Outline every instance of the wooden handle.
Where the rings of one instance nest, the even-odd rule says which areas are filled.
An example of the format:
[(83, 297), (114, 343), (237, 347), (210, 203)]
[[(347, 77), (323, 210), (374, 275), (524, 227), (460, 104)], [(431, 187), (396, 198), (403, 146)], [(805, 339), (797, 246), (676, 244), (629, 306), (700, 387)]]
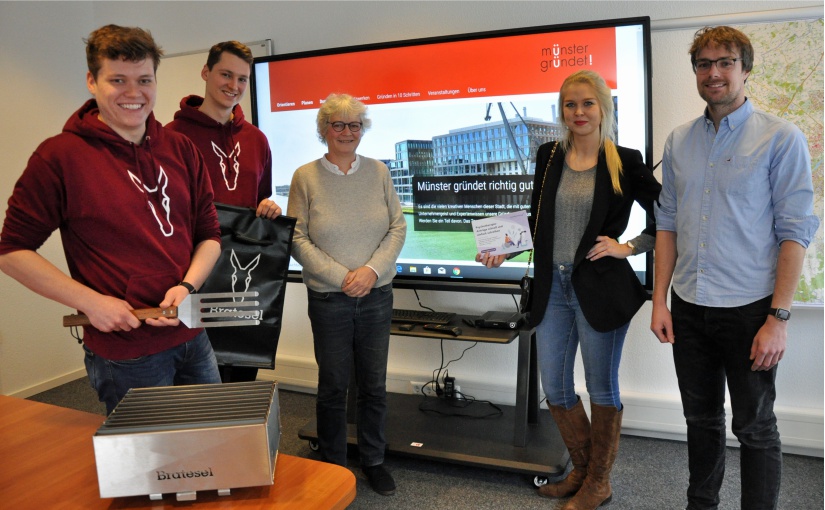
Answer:
[[(148, 308), (131, 310), (132, 314), (141, 321), (151, 318), (159, 318), (163, 317), (172, 318), (177, 318), (177, 307), (173, 306), (168, 308)], [(63, 317), (63, 326), (67, 327), (84, 326), (91, 325), (89, 318), (83, 314), (68, 315)]]

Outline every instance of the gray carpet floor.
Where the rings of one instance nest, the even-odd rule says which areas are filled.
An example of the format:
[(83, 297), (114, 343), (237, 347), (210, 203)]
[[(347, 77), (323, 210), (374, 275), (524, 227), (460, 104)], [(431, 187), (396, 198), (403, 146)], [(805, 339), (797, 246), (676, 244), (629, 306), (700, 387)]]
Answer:
[[(358, 468), (351, 469), (357, 478), (357, 496), (350, 509), (391, 509), (395, 510), (448, 509), (453, 510), (474, 509), (560, 509), (564, 501), (540, 498), (526, 475), (388, 455), (385, 465), (395, 478), (398, 488), (394, 496), (381, 496), (372, 491)], [(606, 508), (613, 510), (664, 510), (685, 508), (686, 499), (684, 495), (687, 481), (687, 452), (685, 443), (623, 435), (619, 454), (612, 473), (613, 501)], [(790, 510), (823, 509), (823, 459), (785, 454), (779, 508)], [(314, 418), (314, 394), (279, 390), (282, 436), (279, 451), (290, 455), (318, 459), (307, 442), (298, 438), (298, 431)], [(83, 378), (31, 397), (32, 400), (104, 415), (105, 407), (99, 403), (87, 379)], [(729, 447), (726, 460), (727, 470), (721, 493), (720, 510), (739, 509), (739, 451)]]

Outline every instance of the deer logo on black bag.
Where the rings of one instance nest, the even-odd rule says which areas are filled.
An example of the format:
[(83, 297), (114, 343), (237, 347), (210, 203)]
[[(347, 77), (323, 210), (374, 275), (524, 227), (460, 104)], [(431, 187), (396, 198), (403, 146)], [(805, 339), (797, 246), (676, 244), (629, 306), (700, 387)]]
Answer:
[[(234, 271), (231, 276), (232, 286), (232, 292), (244, 292), (248, 291), (252, 280), (252, 272), (257, 266), (261, 257), (260, 253), (245, 266), (242, 266), (234, 249), (232, 249), (230, 257), (230, 261)], [(241, 277), (243, 277), (244, 285), (243, 289), (236, 288), (236, 286)], [(233, 298), (233, 301), (243, 301), (244, 298)]]

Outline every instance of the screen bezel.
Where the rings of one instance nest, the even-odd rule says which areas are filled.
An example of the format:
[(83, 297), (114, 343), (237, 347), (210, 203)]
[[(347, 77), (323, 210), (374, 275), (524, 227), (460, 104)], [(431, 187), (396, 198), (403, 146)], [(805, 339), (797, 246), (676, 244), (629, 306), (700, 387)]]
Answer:
[[(252, 115), (252, 124), (259, 125), (258, 116), (256, 68), (258, 64), (276, 61), (413, 46), (524, 35), (640, 25), (642, 29), (642, 38), (644, 75), (645, 131), (644, 137), (645, 143), (644, 157), (647, 165), (652, 169), (653, 153), (652, 118), (652, 63), (650, 17), (632, 17), (626, 18), (600, 20), (469, 33), (348, 46), (282, 54), (255, 58), (253, 63), (250, 84)], [(518, 280), (500, 279), (479, 279), (467, 278), (455, 279), (422, 275), (398, 274), (393, 281), (393, 285), (398, 288), (445, 291), (518, 294), (520, 289)], [(643, 286), (650, 294), (653, 286), (653, 251), (645, 253), (645, 273)], [(289, 269), (287, 281), (297, 283), (303, 283), (302, 271)]]

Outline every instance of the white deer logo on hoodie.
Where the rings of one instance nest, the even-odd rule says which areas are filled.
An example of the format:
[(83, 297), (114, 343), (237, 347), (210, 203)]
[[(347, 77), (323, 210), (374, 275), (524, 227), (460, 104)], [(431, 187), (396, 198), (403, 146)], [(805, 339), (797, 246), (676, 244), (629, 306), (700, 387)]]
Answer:
[[(245, 292), (249, 290), (250, 285), (252, 278), (252, 272), (257, 266), (260, 260), (261, 255), (260, 253), (245, 266), (242, 266), (238, 258), (234, 249), (230, 253), (230, 261), (234, 271), (231, 276), (232, 286), (232, 292)], [(241, 272), (241, 277), (245, 271), (246, 275), (244, 278), (244, 287), (242, 291), (236, 288), (236, 284), (239, 279), (238, 272)], [(233, 298), (233, 301), (243, 301), (244, 298)]]
[[(225, 152), (217, 145), (211, 141), (214, 153), (220, 158), (219, 162), (224, 181), (228, 190), (232, 191), (236, 189), (239, 172), (239, 164), (238, 157), (241, 151), (239, 142), (236, 142), (235, 146), (231, 153), (227, 156)], [(231, 173), (233, 176), (228, 175), (230, 172), (228, 168), (227, 161), (231, 161), (232, 165), (232, 169)]]
[(174, 232), (174, 228), (170, 220), (170, 198), (166, 191), (168, 184), (168, 177), (163, 168), (159, 166), (158, 184), (154, 188), (150, 188), (142, 183), (141, 179), (130, 171), (126, 170), (130, 178), (141, 193), (150, 194), (156, 194), (160, 190), (161, 199), (160, 203), (165, 213), (165, 222), (159, 215), (152, 201), (147, 196), (147, 202), (164, 236), (168, 237), (172, 236)]

